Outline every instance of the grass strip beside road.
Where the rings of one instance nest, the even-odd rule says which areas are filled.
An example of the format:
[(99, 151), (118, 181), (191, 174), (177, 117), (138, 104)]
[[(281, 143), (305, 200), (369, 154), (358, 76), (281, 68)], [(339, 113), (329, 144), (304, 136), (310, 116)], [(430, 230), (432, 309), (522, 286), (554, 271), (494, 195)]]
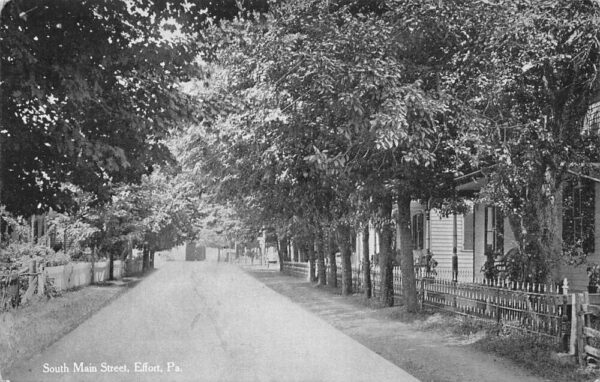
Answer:
[(323, 318), (332, 325), (424, 381), (473, 381), (482, 380), (469, 374), (457, 375), (460, 371), (472, 367), (478, 371), (485, 370), (488, 380), (496, 380), (491, 368), (497, 371), (499, 365), (518, 367), (539, 380), (551, 382), (595, 382), (600, 380), (600, 369), (590, 367), (582, 368), (575, 365), (573, 357), (565, 357), (557, 354), (558, 344), (540, 337), (501, 327), (489, 322), (432, 310), (416, 313), (407, 312), (404, 306), (384, 307), (376, 298), (366, 299), (361, 295), (341, 296), (340, 289), (326, 286), (317, 286), (301, 279), (262, 269), (246, 269), (249, 273), (272, 289)]
[(74, 329), (96, 312), (136, 284), (138, 279), (128, 279), (127, 282), (118, 282), (93, 285), (65, 292), (59, 296), (48, 300), (44, 298), (35, 300), (26, 306), (6, 312), (0, 313), (0, 372), (4, 371), (20, 361), (27, 359), (38, 353), (49, 346)]

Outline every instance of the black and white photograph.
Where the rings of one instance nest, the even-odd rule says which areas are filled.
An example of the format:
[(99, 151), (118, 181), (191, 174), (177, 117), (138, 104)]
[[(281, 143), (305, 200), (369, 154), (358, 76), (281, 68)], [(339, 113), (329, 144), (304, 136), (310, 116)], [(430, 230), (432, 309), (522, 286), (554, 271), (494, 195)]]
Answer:
[(600, 382), (600, 0), (0, 0), (0, 382), (146, 382)]

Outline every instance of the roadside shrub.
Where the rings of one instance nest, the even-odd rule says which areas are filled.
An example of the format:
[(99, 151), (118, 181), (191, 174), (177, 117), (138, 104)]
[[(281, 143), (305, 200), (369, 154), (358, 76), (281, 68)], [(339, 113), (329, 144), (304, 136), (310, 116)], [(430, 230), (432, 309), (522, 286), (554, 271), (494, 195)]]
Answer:
[[(67, 252), (67, 256), (71, 261), (80, 262), (91, 262), (93, 258), (91, 248), (87, 247), (88, 248), (83, 248), (78, 246), (70, 247)], [(95, 260), (96, 262), (108, 256), (102, 253), (97, 253)]]
[(51, 254), (44, 259), (46, 264), (46, 266), (59, 266), (64, 265), (70, 262), (70, 258), (68, 254), (61, 250), (62, 251), (55, 252)]
[(73, 248), (69, 248), (66, 254), (70, 260), (74, 261), (85, 261), (87, 260), (84, 252), (81, 248), (77, 247), (71, 247)]
[(13, 269), (23, 267), (32, 259), (45, 259), (54, 255), (54, 251), (50, 248), (40, 245), (28, 243), (12, 243), (4, 248), (0, 249), (0, 262), (4, 263), (4, 268)]
[(25, 257), (28, 258), (40, 257), (44, 258), (54, 253), (54, 252), (51, 248), (41, 245), (34, 244), (28, 243), (10, 243), (5, 249), (11, 258), (18, 259)]
[(56, 266), (63, 265), (69, 262), (70, 259), (68, 255), (61, 251), (56, 252), (51, 248), (41, 245), (26, 243), (12, 243), (0, 250), (0, 263), (4, 263), (4, 268), (11, 269), (20, 268), (25, 266), (33, 259), (44, 261), (46, 266)]

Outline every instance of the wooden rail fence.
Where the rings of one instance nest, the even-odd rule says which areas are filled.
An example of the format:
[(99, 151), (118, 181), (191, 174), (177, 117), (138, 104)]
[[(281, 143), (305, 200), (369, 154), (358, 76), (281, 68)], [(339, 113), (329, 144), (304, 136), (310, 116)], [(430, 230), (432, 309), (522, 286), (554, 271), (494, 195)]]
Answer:
[(505, 326), (514, 328), (560, 339), (565, 333), (565, 321), (568, 321), (567, 311), (568, 297), (561, 294), (552, 286), (544, 288), (539, 286), (493, 283), (467, 283), (435, 278), (421, 278), (417, 280), (421, 300), (423, 305), (477, 318), (493, 320)]
[[(42, 296), (45, 292), (46, 279), (43, 262), (31, 261), (28, 266), (21, 269), (4, 274), (0, 274), (0, 311), (23, 304), (32, 299), (36, 291)], [(25, 289), (24, 293), (21, 292), (24, 287)]]
[(570, 354), (576, 354), (579, 365), (585, 365), (589, 363), (599, 364), (600, 360), (600, 334), (598, 318), (600, 318), (600, 294), (591, 295), (587, 293), (573, 294), (574, 318), (574, 323), (573, 327), (575, 334), (571, 336), (570, 349)]

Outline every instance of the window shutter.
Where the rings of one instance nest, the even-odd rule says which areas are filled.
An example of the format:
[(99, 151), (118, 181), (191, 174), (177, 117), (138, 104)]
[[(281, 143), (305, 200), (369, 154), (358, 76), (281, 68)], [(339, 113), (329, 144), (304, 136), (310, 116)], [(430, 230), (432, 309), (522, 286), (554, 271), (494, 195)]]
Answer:
[(587, 179), (577, 178), (573, 178), (566, 181), (563, 185), (563, 230), (562, 234), (563, 242), (570, 246), (580, 246), (584, 253), (593, 253), (595, 249), (595, 183)]
[(588, 110), (585, 116), (583, 126), (582, 133), (585, 135), (593, 135), (600, 134), (600, 102), (595, 102), (589, 106)]
[(474, 246), (474, 229), (473, 231), (474, 216), (472, 212), (468, 212), (470, 213), (465, 214), (463, 218), (463, 250), (473, 250)]
[(418, 245), (417, 238), (417, 215), (413, 215), (412, 218), (411, 231), (413, 243), (413, 249), (417, 249)]
[(495, 216), (496, 220), (495, 225), (496, 233), (495, 242), (495, 249), (497, 252), (504, 253), (504, 217), (500, 209), (494, 206), (495, 210)]
[(574, 216), (574, 187), (573, 180), (567, 180), (563, 185), (563, 203), (562, 210), (563, 208), (562, 236), (563, 242), (568, 245), (575, 245)]
[(424, 232), (423, 228), (424, 222), (424, 217), (423, 213), (418, 213), (414, 215), (413, 214), (412, 219), (411, 230), (413, 242), (413, 249), (424, 249)]
[(418, 216), (417, 214), (418, 218), (419, 228), (418, 233), (419, 249), (423, 249), (424, 247), (424, 214), (420, 213)]
[(492, 252), (494, 250), (493, 245), (493, 240), (492, 236), (493, 230), (493, 210), (489, 206), (485, 206), (484, 209), (484, 253), (486, 256), (488, 252)]

